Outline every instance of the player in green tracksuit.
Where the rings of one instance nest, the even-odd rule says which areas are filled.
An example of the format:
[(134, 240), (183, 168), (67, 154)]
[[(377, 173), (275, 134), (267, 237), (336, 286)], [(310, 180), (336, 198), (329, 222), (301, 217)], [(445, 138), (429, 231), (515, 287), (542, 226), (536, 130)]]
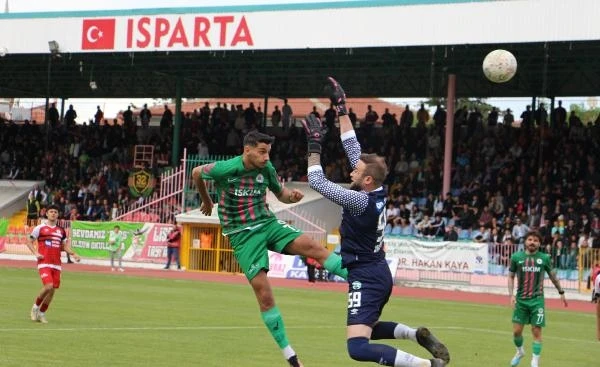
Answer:
[(203, 214), (208, 215), (212, 213), (213, 204), (203, 179), (212, 179), (217, 190), (218, 200), (218, 213), (224, 235), (229, 237), (236, 258), (252, 287), (258, 301), (263, 321), (269, 330), (291, 366), (298, 367), (302, 365), (288, 341), (280, 311), (276, 305), (271, 287), (266, 274), (269, 268), (268, 250), (288, 254), (299, 255), (316, 259), (327, 270), (344, 278), (347, 278), (347, 270), (341, 267), (341, 257), (328, 251), (313, 239), (283, 220), (278, 220), (268, 207), (266, 200), (267, 189), (274, 193), (278, 200), (284, 203), (295, 203), (303, 199), (303, 193), (296, 189), (292, 190), (283, 187), (280, 183), (275, 169), (268, 158), (274, 138), (256, 131), (251, 131), (244, 137), (244, 150), (242, 155), (225, 161), (221, 161), (194, 168), (192, 176), (201, 197), (202, 203), (200, 209)]
[[(517, 366), (524, 355), (523, 340), (522, 332), (525, 324), (532, 324), (533, 345), (532, 349), (533, 353), (531, 367), (538, 367), (542, 346), (542, 329), (545, 325), (545, 314), (543, 284), (546, 272), (549, 278), (557, 289), (566, 308), (567, 302), (559, 281), (552, 268), (550, 255), (540, 252), (539, 249), (542, 239), (541, 235), (537, 232), (532, 231), (525, 234), (525, 250), (514, 253), (511, 257), (508, 282), (508, 288), (511, 304), (514, 308), (512, 317), (513, 327), (513, 340), (517, 351), (511, 362), (511, 366)], [(514, 281), (516, 275), (518, 283), (516, 297), (514, 293)]]

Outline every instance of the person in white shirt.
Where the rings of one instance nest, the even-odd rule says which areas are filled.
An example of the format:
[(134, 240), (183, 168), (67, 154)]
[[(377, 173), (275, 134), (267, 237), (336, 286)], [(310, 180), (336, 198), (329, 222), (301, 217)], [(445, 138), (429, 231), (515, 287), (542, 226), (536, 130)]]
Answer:
[(512, 236), (515, 243), (518, 243), (518, 251), (520, 251), (524, 249), (524, 238), (525, 234), (529, 231), (529, 228), (524, 224), (522, 222), (520, 218), (516, 218), (515, 223), (515, 224), (512, 229)]

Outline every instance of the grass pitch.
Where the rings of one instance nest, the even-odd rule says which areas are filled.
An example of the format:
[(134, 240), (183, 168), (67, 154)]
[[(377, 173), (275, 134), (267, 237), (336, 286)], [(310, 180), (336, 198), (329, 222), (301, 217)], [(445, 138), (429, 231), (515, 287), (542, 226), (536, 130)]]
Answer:
[[(47, 314), (48, 324), (43, 325), (29, 320), (29, 310), (41, 284), (34, 269), (0, 268), (0, 366), (8, 367), (49, 366), (73, 367), (112, 366), (197, 366), (206, 367), (237, 366), (256, 367), (287, 366), (281, 354), (262, 323), (253, 294), (248, 286), (183, 280), (139, 278), (134, 276), (69, 272), (63, 273), (62, 284)], [(514, 352), (510, 322), (511, 310), (505, 305), (480, 305), (393, 297), (386, 307), (382, 320), (400, 321), (412, 326), (427, 325), (449, 348), (452, 358), (451, 367), (507, 366)], [(284, 318), (290, 341), (306, 367), (362, 366), (375, 364), (359, 363), (351, 360), (346, 354), (345, 325), (346, 293), (315, 290), (275, 288), (275, 296)], [(541, 365), (545, 367), (559, 366), (582, 367), (597, 365), (600, 355), (600, 344), (595, 340), (594, 315), (550, 310), (545, 331)], [(428, 353), (415, 343), (407, 341), (380, 341), (426, 358)], [(522, 362), (523, 367), (529, 365), (531, 346), (530, 331), (526, 328), (525, 343), (528, 355)]]

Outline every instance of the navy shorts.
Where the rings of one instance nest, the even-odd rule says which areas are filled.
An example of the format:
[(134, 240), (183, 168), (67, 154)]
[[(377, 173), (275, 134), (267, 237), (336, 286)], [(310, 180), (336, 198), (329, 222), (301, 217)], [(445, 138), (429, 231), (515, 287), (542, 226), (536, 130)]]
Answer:
[(348, 281), (349, 287), (348, 296), (347, 325), (353, 325), (362, 324), (371, 326), (379, 320), (383, 308), (388, 301), (393, 287), (393, 279), (389, 268), (385, 259), (376, 263), (366, 264), (351, 268), (348, 273)]

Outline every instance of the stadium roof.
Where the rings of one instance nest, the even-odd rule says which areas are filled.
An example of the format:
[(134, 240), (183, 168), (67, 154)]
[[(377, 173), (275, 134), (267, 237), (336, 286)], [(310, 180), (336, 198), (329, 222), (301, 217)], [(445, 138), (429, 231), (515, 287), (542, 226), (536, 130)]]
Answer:
[[(0, 14), (0, 54), (7, 53), (0, 60), (0, 97), (45, 97), (49, 88), (51, 97), (67, 98), (148, 97), (174, 97), (178, 77), (182, 81), (183, 97), (315, 97), (321, 90), (325, 76), (332, 75), (341, 81), (352, 97), (412, 97), (445, 96), (448, 72), (457, 74), (457, 96), (500, 97), (598, 95), (600, 86), (600, 22), (600, 8), (595, 0), (581, 0), (575, 3), (556, 0), (537, 1), (533, 0), (476, 1), (456, 0), (379, 0), (257, 6), (150, 9), (43, 13)], [(519, 61), (517, 76), (506, 84), (494, 84), (486, 80), (481, 71), (481, 63), (487, 52), (499, 48), (509, 49)], [(60, 57), (50, 57), (48, 41), (57, 41)], [(96, 89), (89, 87), (95, 81)]]

